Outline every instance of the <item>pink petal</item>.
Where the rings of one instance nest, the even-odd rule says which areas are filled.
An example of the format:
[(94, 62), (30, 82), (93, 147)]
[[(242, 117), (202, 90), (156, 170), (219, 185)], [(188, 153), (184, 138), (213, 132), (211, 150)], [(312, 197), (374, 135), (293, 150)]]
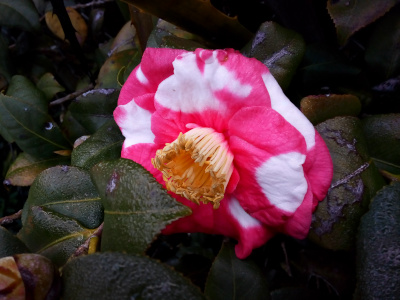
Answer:
[(313, 210), (315, 210), (318, 202), (323, 200), (330, 186), (333, 175), (333, 166), (331, 157), (328, 149), (325, 143), (317, 131), (315, 134), (315, 146), (307, 152), (307, 158), (304, 164), (304, 170), (312, 188), (312, 192), (314, 196), (313, 205)]
[(179, 219), (166, 227), (163, 233), (168, 234), (182, 232), (199, 232), (211, 234), (219, 234), (234, 238), (239, 241), (236, 247), (236, 253), (239, 258), (244, 258), (248, 256), (253, 249), (261, 246), (275, 234), (270, 230), (244, 211), (237, 200), (233, 198), (227, 197), (222, 200), (219, 208), (215, 210), (212, 206), (203, 204), (197, 205), (181, 197), (177, 196), (178, 201), (188, 206), (192, 209), (192, 215)]
[(287, 221), (301, 204), (307, 189), (307, 183), (302, 166), (305, 160), (306, 148), (303, 136), (277, 112), (271, 109), (263, 107), (254, 107), (241, 109), (229, 122), (230, 148), (234, 156), (234, 163), (240, 175), (240, 180), (234, 193), (243, 208), (250, 214), (268, 226), (279, 226)]
[(267, 87), (271, 102), (271, 107), (284, 117), (286, 121), (287, 121), (297, 129), (304, 137), (307, 145), (307, 149), (311, 149), (315, 144), (315, 130), (313, 126), (303, 114), (297, 108), (284, 94), (281, 88), (275, 79), (269, 71), (262, 75), (266, 87)]
[(305, 194), (303, 202), (301, 204), (295, 212), (292, 217), (289, 218), (286, 223), (283, 224), (280, 228), (276, 228), (276, 230), (289, 235), (295, 238), (300, 239), (304, 239), (307, 235), (309, 231), (312, 219), (312, 211), (313, 195), (311, 189), (308, 189), (307, 193)]
[(149, 143), (141, 143), (143, 144), (138, 144), (127, 147), (126, 148), (125, 143), (122, 148), (121, 157), (132, 160), (141, 165), (151, 173), (156, 179), (159, 183), (164, 184), (162, 177), (162, 173), (154, 167), (151, 163), (151, 158), (154, 158), (156, 151), (162, 146), (158, 145)]
[[(147, 48), (143, 55), (141, 62), (132, 72), (129, 76), (121, 90), (118, 102), (118, 105), (122, 105), (131, 101), (135, 98), (147, 94), (155, 94), (159, 84), (165, 79), (173, 74), (173, 68), (172, 63), (178, 55), (185, 53), (185, 50), (160, 48)], [(151, 103), (147, 102), (137, 103), (142, 106), (142, 107), (151, 111), (154, 111), (154, 104), (152, 99)]]
[(190, 52), (180, 56), (173, 62), (174, 74), (161, 83), (155, 96), (155, 106), (158, 112), (165, 118), (170, 119), (179, 118), (184, 123), (195, 123), (200, 126), (213, 128), (220, 132), (226, 131), (229, 120), (233, 114), (243, 107), (259, 105), (270, 106), (269, 96), (259, 71), (267, 72), (268, 70), (263, 64), (254, 59), (250, 59), (230, 50), (209, 50), (197, 49), (195, 53)]

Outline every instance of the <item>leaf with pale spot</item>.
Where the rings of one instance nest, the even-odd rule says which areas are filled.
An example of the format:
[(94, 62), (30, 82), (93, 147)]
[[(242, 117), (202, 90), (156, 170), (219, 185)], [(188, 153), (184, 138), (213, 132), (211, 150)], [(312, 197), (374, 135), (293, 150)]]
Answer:
[(124, 159), (120, 159), (109, 162), (102, 162), (92, 168), (91, 172), (92, 178), (100, 194), (104, 208), (104, 225), (101, 244), (102, 251), (121, 251), (129, 253), (143, 253), (147, 248), (154, 238), (166, 225), (179, 218), (189, 215), (191, 210), (178, 202), (168, 194), (166, 190), (159, 184), (151, 174), (140, 165), (130, 160)]

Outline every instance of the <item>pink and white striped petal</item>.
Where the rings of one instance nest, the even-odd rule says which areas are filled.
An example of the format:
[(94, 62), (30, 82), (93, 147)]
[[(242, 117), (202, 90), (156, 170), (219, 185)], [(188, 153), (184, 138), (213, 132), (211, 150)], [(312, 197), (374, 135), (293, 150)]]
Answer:
[(147, 48), (142, 57), (141, 63), (132, 71), (122, 88), (120, 94), (118, 101), (118, 105), (122, 105), (126, 104), (134, 99), (138, 102), (136, 103), (147, 110), (154, 111), (154, 104), (153, 99), (144, 101), (137, 101), (137, 97), (147, 94), (153, 94), (153, 97), (160, 83), (165, 79), (173, 74), (173, 68), (172, 63), (178, 55), (185, 53), (186, 50), (158, 48)]
[(308, 120), (300, 111), (285, 95), (276, 80), (269, 71), (262, 75), (264, 82), (269, 94), (271, 102), (271, 107), (284, 117), (286, 121), (292, 125), (304, 136), (307, 146), (307, 150), (311, 149), (315, 144), (315, 130), (312, 124)]
[(285, 222), (296, 210), (301, 204), (308, 187), (303, 168), (306, 156), (306, 146), (304, 138), (299, 132), (279, 114), (272, 109), (264, 107), (251, 107), (240, 110), (229, 122), (230, 148), (234, 156), (234, 163), (239, 173), (240, 179), (235, 194), (241, 205), (247, 212), (268, 226), (278, 226)]
[(148, 110), (144, 109), (139, 106), (133, 101), (132, 101), (124, 105), (120, 105), (115, 109), (114, 114), (114, 118), (116, 122), (120, 127), (121, 131), (125, 138), (124, 145), (125, 148), (136, 144), (143, 143), (153, 143), (155, 136), (151, 130), (151, 120), (152, 114)]
[[(184, 123), (195, 123), (200, 126), (213, 128), (217, 131), (222, 132), (226, 130), (228, 121), (234, 113), (245, 106), (269, 105), (270, 101), (262, 78), (255, 71), (262, 69), (265, 73), (268, 69), (262, 64), (256, 60), (246, 58), (232, 50), (207, 50), (200, 49), (178, 56), (173, 63), (174, 69), (174, 74), (166, 79), (159, 86), (155, 98), (156, 109), (164, 118), (171, 119), (179, 118)], [(248, 64), (242, 64), (244, 59)]]

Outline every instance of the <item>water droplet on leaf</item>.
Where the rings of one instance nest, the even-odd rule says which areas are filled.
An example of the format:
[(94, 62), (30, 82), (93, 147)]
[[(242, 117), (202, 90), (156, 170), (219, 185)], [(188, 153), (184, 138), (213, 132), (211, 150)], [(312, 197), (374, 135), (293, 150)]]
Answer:
[(45, 125), (45, 129), (47, 130), (51, 130), (54, 126), (52, 122), (47, 122)]

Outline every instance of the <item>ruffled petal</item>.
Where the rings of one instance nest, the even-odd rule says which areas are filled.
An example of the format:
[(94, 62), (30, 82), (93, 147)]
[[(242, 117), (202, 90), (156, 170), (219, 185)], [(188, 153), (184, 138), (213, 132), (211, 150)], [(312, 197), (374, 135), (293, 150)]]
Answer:
[(212, 205), (207, 205), (203, 204), (197, 205), (179, 196), (176, 197), (178, 201), (188, 206), (192, 209), (192, 215), (179, 219), (166, 227), (163, 233), (168, 234), (182, 232), (200, 232), (212, 234), (220, 234), (239, 240), (235, 248), (237, 257), (242, 259), (248, 256), (253, 249), (261, 246), (275, 234), (253, 217), (246, 213), (235, 198), (227, 197), (221, 201), (221, 205), (217, 210), (213, 209)]
[(305, 195), (304, 199), (300, 206), (299, 206), (295, 212), (280, 228), (276, 228), (276, 230), (291, 236), (298, 239), (304, 239), (307, 235), (309, 231), (312, 219), (313, 194), (312, 192), (310, 187)]
[(325, 143), (317, 131), (315, 134), (315, 146), (308, 151), (306, 160), (304, 164), (304, 171), (310, 183), (314, 197), (313, 202), (313, 209), (314, 211), (319, 201), (322, 201), (325, 197), (330, 186), (333, 175), (333, 165), (331, 157), (328, 149)]
[(269, 71), (262, 75), (264, 82), (269, 94), (271, 102), (271, 107), (284, 117), (286, 121), (292, 125), (304, 136), (307, 146), (308, 150), (314, 147), (315, 143), (315, 130), (313, 126), (309, 121), (291, 101), (286, 97), (281, 88), (275, 79)]
[(173, 68), (172, 63), (175, 58), (179, 55), (186, 52), (186, 50), (158, 48), (147, 48), (143, 55), (141, 62), (131, 73), (122, 88), (120, 94), (118, 101), (118, 105), (126, 104), (135, 98), (141, 96), (148, 94), (152, 95), (151, 101), (138, 101), (137, 104), (146, 109), (154, 112), (154, 100), (153, 98), (159, 84), (165, 79), (173, 74)]
[(226, 130), (229, 119), (238, 110), (244, 107), (260, 105), (267, 106), (270, 102), (264, 83), (258, 71), (262, 70), (266, 73), (267, 69), (263, 64), (254, 59), (249, 59), (231, 50), (209, 50), (197, 49), (195, 53), (188, 53), (178, 56), (173, 63), (175, 73), (161, 83), (155, 96), (155, 106), (157, 110), (164, 118), (171, 119), (180, 118), (183, 123), (195, 123), (200, 126), (213, 128), (217, 131), (222, 132)]
[(229, 145), (234, 157), (234, 163), (240, 175), (240, 180), (234, 194), (242, 206), (248, 213), (268, 226), (280, 226), (290, 218), (301, 204), (307, 191), (308, 185), (302, 168), (306, 157), (306, 146), (303, 136), (277, 112), (271, 109), (263, 107), (242, 108), (232, 119), (229, 125), (229, 132), (230, 136)]
[(133, 101), (132, 101), (124, 105), (119, 105), (114, 111), (114, 118), (120, 129), (125, 138), (124, 146), (127, 147), (140, 143), (153, 143), (155, 137), (151, 129), (151, 118), (152, 114), (148, 110), (144, 109), (139, 106)]

